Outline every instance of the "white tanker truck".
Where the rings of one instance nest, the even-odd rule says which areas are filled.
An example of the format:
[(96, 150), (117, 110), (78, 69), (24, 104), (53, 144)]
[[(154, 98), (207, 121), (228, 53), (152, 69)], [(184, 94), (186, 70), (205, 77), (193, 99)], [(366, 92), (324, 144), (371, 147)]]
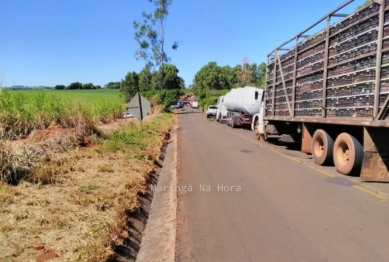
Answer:
[(227, 125), (232, 127), (241, 126), (251, 126), (252, 122), (253, 115), (258, 114), (262, 105), (262, 101), (263, 89), (258, 88), (249, 86), (245, 86), (247, 87), (233, 89), (228, 93), (224, 97), (224, 105), (227, 110)]

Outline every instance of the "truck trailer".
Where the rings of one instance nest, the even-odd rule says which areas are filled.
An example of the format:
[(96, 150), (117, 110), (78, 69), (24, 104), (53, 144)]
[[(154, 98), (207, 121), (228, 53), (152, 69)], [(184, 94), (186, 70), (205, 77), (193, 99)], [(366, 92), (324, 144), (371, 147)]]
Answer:
[(232, 127), (243, 126), (250, 126), (252, 122), (252, 116), (259, 112), (262, 103), (262, 99), (263, 89), (258, 88), (249, 86), (246, 86), (233, 89), (225, 95), (223, 99), (225, 108), (227, 109), (227, 115), (226, 119), (227, 125)]
[[(312, 154), (313, 161), (319, 165), (334, 165), (339, 173), (346, 175), (360, 175), (362, 181), (372, 181), (389, 182), (389, 72), (389, 0), (374, 1), (349, 15), (337, 13), (354, 1), (349, 0), (323, 17), (303, 31), (273, 50), (268, 56), (267, 61), (266, 84), (262, 108), (254, 117), (252, 122), (257, 138), (261, 140), (275, 140), (294, 143), (301, 143), (301, 151)], [(325, 29), (310, 36), (306, 34), (314, 29), (321, 23), (326, 23)], [(335, 23), (330, 20), (335, 17), (342, 18)]]

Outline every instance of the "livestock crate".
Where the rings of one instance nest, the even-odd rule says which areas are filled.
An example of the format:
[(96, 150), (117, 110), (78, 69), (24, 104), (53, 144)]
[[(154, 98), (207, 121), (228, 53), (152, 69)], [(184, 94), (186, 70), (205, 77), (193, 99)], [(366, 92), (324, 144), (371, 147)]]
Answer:
[(311, 37), (306, 40), (298, 45), (298, 52), (299, 52), (317, 44), (323, 41), (324, 40), (326, 35), (324, 30)]
[(389, 80), (384, 80), (382, 81), (381, 82), (381, 87), (380, 92), (383, 93), (389, 93)]
[(277, 110), (279, 111), (275, 111), (275, 116), (290, 116), (290, 114), (288, 110)]
[(348, 109), (342, 108), (338, 108), (340, 109), (327, 109), (326, 112), (327, 117), (372, 117), (373, 113), (373, 109), (371, 108), (346, 108)]
[(306, 109), (317, 108), (322, 106), (322, 99), (313, 99), (315, 100), (298, 101), (296, 101), (295, 106), (296, 109)]
[(365, 17), (373, 16), (377, 14), (378, 14), (379, 9), (379, 5), (377, 4), (372, 4), (369, 8), (361, 10), (362, 11), (355, 14), (334, 25), (330, 28), (330, 36), (331, 36), (349, 26), (354, 23), (356, 23), (361, 20), (367, 18)]
[(296, 93), (296, 101), (305, 100), (309, 99), (322, 98), (322, 90), (313, 90), (309, 91), (300, 93)]
[(373, 43), (350, 51), (346, 53), (334, 56), (329, 58), (328, 63), (329, 66), (333, 66), (337, 64), (349, 62), (348, 61), (354, 60), (367, 55), (373, 55), (377, 48), (377, 44)]
[(295, 116), (299, 116), (299, 117), (303, 116), (316, 117), (320, 117), (322, 113), (322, 110), (320, 109), (296, 109), (295, 112)]
[(342, 42), (358, 36), (365, 32), (371, 31), (375, 30), (378, 25), (378, 16), (375, 16), (354, 26), (338, 34), (330, 39), (330, 46), (341, 43)]
[(326, 106), (328, 107), (345, 108), (343, 107), (352, 108), (364, 106), (372, 106), (374, 103), (374, 96), (372, 95), (368, 95), (364, 96), (353, 96), (337, 98), (327, 98), (326, 102)]
[(327, 97), (332, 98), (332, 97), (343, 96), (355, 95), (366, 94), (373, 94), (374, 92), (374, 88), (375, 84), (372, 82), (370, 83), (366, 83), (355, 85), (343, 87), (335, 88), (328, 88), (327, 91)]
[(354, 38), (348, 41), (344, 42), (340, 44), (336, 44), (330, 47), (329, 52), (329, 56), (332, 56), (340, 54), (346, 52), (363, 45), (370, 43), (374, 43), (378, 38), (378, 32), (376, 31), (370, 31), (362, 35), (357, 38)]

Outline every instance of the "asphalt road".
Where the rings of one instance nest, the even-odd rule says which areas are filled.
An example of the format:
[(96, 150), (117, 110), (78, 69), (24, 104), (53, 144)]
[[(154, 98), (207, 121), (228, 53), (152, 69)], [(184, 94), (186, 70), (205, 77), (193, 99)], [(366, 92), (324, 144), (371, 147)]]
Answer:
[(178, 191), (176, 261), (220, 262), (251, 261), (354, 261), (389, 261), (389, 202), (378, 195), (365, 190), (351, 180), (322, 169), (316, 171), (310, 163), (310, 157), (297, 151), (288, 150), (281, 146), (273, 147), (263, 143), (259, 144), (250, 138), (251, 131), (234, 129), (206, 119), (202, 113), (179, 114), (178, 153), (179, 158), (178, 177)]

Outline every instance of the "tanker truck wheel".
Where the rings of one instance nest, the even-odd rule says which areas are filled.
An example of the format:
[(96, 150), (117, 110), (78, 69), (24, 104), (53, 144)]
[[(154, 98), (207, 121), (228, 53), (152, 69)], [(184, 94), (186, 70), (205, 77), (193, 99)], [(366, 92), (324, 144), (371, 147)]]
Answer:
[(337, 138), (334, 145), (333, 153), (334, 163), (336, 168), (339, 173), (346, 175), (356, 173), (360, 170), (363, 160), (363, 154), (364, 156), (363, 148), (360, 142), (353, 136), (347, 133), (341, 133)]
[(236, 126), (234, 122), (234, 119), (232, 119), (230, 127), (231, 126), (233, 128), (237, 127)]
[(333, 159), (333, 152), (334, 142), (332, 138), (328, 133), (321, 129), (317, 129), (319, 130), (316, 130), (312, 139), (311, 150), (313, 159), (315, 164), (321, 165), (330, 163)]
[(257, 139), (257, 140), (261, 140), (261, 134), (259, 132), (259, 122), (257, 118), (254, 124), (254, 129), (255, 135)]

